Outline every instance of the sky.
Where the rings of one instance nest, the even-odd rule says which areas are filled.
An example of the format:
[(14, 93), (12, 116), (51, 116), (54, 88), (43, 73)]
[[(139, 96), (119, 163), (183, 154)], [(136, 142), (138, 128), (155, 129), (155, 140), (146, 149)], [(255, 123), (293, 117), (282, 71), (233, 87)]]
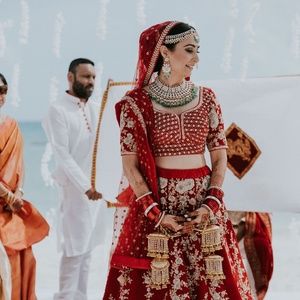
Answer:
[(116, 81), (129, 81), (133, 79), (136, 64), (139, 34), (147, 27), (168, 20), (177, 20), (190, 23), (198, 30), (200, 37), (200, 62), (198, 70), (194, 70), (192, 80), (200, 84), (202, 80), (261, 77), (300, 74), (300, 0), (193, 0), (89, 0), (85, 1), (73, 0), (0, 0), (0, 72), (6, 76), (10, 88), (4, 112), (21, 121), (39, 121), (44, 117), (49, 103), (56, 100), (67, 88), (66, 74), (70, 61), (79, 57), (86, 57), (96, 62), (97, 74), (97, 85), (93, 96), (96, 101), (100, 101), (102, 92), (109, 77)]

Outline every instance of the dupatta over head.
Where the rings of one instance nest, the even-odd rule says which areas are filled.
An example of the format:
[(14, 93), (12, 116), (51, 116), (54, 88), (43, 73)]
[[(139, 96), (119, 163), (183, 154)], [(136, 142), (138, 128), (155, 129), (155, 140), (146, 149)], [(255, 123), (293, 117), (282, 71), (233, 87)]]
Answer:
[[(141, 33), (139, 41), (139, 56), (136, 69), (134, 89), (128, 92), (115, 106), (117, 120), (120, 125), (122, 111), (126, 110), (126, 114), (133, 120), (135, 124), (132, 134), (134, 136), (137, 147), (137, 154), (140, 170), (153, 194), (154, 198), (158, 199), (158, 189), (156, 169), (154, 158), (151, 147), (151, 140), (154, 118), (154, 113), (151, 101), (146, 93), (143, 89), (144, 86), (148, 85), (151, 80), (160, 52), (160, 48), (172, 27), (178, 23), (174, 21), (168, 21), (152, 26)], [(122, 223), (130, 222), (130, 217), (126, 218), (129, 210), (134, 211), (138, 210), (138, 205), (134, 200), (136, 196), (130, 186), (125, 176), (123, 176), (117, 198), (118, 202), (113, 206), (116, 206), (112, 251), (115, 255), (112, 256), (111, 264), (117, 267), (127, 266), (134, 267), (149, 268), (150, 259), (141, 260), (141, 262), (132, 261), (130, 257), (124, 257), (120, 258), (118, 246), (123, 244), (122, 237), (127, 238), (135, 233), (127, 232), (122, 234), (123, 229), (128, 227)], [(139, 222), (149, 222), (145, 218)], [(118, 239), (121, 235), (121, 240)], [(145, 224), (140, 226), (146, 226)]]
[(135, 82), (136, 82), (135, 87), (137, 88), (141, 88), (149, 84), (160, 53), (160, 48), (169, 32), (175, 25), (180, 23), (175, 21), (167, 21), (162, 23), (154, 25), (147, 29), (142, 32), (140, 36), (139, 43), (139, 56), (137, 65), (136, 69)]
[[(116, 116), (120, 125), (120, 118), (122, 107), (127, 104), (129, 112), (135, 120), (135, 137), (138, 149), (137, 153), (139, 160), (141, 171), (154, 195), (154, 196), (158, 197), (155, 164), (150, 145), (152, 125), (153, 123), (153, 108), (150, 100), (143, 90), (143, 88), (150, 83), (158, 59), (160, 54), (160, 48), (169, 32), (179, 22), (173, 21), (168, 21), (152, 26), (141, 33), (139, 41), (139, 56), (136, 69), (135, 78), (135, 85), (133, 90), (129, 91), (121, 101), (116, 104)], [(129, 192), (128, 189), (118, 196), (118, 200), (124, 204), (129, 198)]]

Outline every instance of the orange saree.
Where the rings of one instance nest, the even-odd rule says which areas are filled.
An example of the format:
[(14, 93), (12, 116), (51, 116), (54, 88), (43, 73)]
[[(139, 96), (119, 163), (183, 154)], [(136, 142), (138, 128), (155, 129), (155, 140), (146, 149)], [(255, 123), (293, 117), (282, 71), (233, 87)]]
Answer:
[[(12, 300), (36, 300), (35, 289), (35, 260), (31, 246), (44, 238), (49, 233), (49, 226), (45, 220), (31, 203), (25, 200), (22, 208), (19, 212), (15, 213), (5, 209), (5, 200), (0, 198), (0, 239), (5, 248), (11, 264), (12, 286)], [(22, 185), (24, 168), (23, 163), (23, 142), (20, 130), (16, 121), (7, 117), (0, 125), (0, 183), (13, 193)]]

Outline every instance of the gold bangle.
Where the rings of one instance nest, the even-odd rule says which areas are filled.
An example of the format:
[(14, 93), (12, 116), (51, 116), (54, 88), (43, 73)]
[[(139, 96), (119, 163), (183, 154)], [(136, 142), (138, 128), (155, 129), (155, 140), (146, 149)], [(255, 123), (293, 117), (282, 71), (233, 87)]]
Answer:
[(14, 204), (15, 200), (14, 194), (13, 193), (9, 191), (6, 196), (5, 200), (8, 205), (11, 206)]
[(23, 191), (22, 187), (20, 187), (16, 190), (20, 192), (22, 197), (23, 197), (24, 193), (24, 189)]
[(0, 181), (0, 197), (2, 198), (6, 198), (7, 195), (9, 191)]
[(8, 195), (8, 191), (0, 191), (3, 193), (0, 193), (0, 198), (2, 198), (6, 199), (7, 195)]

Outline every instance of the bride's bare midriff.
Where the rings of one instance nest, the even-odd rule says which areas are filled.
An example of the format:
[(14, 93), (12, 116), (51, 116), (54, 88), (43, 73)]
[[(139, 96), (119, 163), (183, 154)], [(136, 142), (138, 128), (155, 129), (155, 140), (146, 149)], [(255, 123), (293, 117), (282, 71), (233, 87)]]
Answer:
[(206, 165), (206, 163), (205, 158), (203, 154), (196, 154), (194, 155), (185, 155), (175, 156), (157, 157), (155, 158), (156, 166), (167, 169), (193, 169), (202, 167)]

